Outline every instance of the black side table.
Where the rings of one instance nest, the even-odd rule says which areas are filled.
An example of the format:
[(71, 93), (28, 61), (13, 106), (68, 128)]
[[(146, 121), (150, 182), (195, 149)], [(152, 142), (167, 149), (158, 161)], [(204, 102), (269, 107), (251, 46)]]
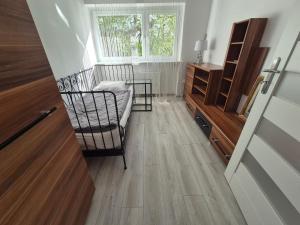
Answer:
[[(152, 80), (150, 79), (144, 79), (140, 80), (128, 80), (126, 81), (126, 85), (133, 85), (134, 95), (133, 100), (132, 111), (142, 111), (146, 112), (148, 111), (152, 111)], [(144, 98), (143, 102), (137, 102), (137, 98), (140, 98), (138, 97), (142, 97)], [(143, 94), (137, 94), (136, 91), (138, 90), (142, 90)]]

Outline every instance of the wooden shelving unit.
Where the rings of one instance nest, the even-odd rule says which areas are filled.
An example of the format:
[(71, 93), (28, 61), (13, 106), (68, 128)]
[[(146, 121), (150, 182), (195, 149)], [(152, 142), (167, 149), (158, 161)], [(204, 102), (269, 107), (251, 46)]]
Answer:
[(190, 96), (193, 94), (194, 97), (198, 99), (198, 101), (206, 105), (215, 104), (217, 91), (221, 78), (222, 71), (223, 67), (218, 65), (210, 64), (203, 64), (199, 65), (193, 64), (188, 64), (186, 71), (186, 76), (184, 92), (184, 96), (186, 100), (188, 106), (193, 114), (195, 113), (195, 107), (190, 102)]
[(236, 145), (245, 122), (239, 116), (236, 112), (237, 105), (240, 100), (241, 95), (249, 95), (252, 87), (261, 70), (263, 64), (269, 48), (258, 47), (263, 34), (267, 20), (266, 18), (256, 18), (234, 23), (231, 34), (223, 69), (222, 67), (209, 64), (196, 65), (190, 64), (187, 67), (185, 89), (184, 93), (187, 106), (199, 126), (208, 137), (212, 145), (225, 163), (228, 163)]
[(253, 56), (254, 50), (259, 47), (259, 44), (263, 34), (266, 25), (267, 19), (265, 18), (252, 18), (254, 19), (245, 20), (240, 22), (234, 23), (232, 30), (227, 52), (224, 64), (224, 70), (222, 74), (222, 78), (219, 87), (216, 103), (223, 111), (234, 112), (236, 109), (241, 96), (243, 94), (244, 82), (251, 79), (246, 76), (251, 76), (246, 71), (247, 65)]
[(201, 97), (201, 101), (202, 100), (204, 104), (214, 104), (216, 98), (217, 88), (220, 81), (222, 71), (222, 67), (220, 66), (215, 65), (211, 64), (207, 64), (195, 65), (193, 64), (189, 66), (195, 67), (194, 68), (194, 72), (193, 83), (191, 93)]

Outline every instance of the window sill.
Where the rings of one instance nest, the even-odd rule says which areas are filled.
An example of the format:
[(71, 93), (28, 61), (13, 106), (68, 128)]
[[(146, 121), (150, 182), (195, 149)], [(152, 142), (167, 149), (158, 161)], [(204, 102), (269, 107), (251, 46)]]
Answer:
[(99, 64), (104, 65), (121, 64), (131, 64), (135, 65), (151, 63), (181, 63), (184, 61), (178, 60), (167, 59), (163, 59), (159, 60), (158, 59), (154, 60), (101, 60), (96, 63), (96, 65)]

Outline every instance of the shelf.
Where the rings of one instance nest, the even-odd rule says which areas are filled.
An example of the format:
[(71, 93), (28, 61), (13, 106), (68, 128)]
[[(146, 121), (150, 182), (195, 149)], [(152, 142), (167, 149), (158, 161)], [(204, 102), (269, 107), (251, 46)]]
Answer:
[(232, 42), (231, 45), (243, 45), (245, 43), (243, 42)]
[(227, 63), (225, 66), (223, 73), (223, 79), (227, 79), (229, 82), (229, 79), (231, 83), (232, 82), (236, 69), (236, 64)]
[(196, 85), (192, 86), (203, 94), (206, 95), (206, 90), (205, 90), (201, 87), (198, 85)]
[(232, 62), (238, 62), (238, 60), (240, 56), (242, 49), (243, 45), (231, 45), (229, 49), (228, 50), (227, 57), (226, 55), (226, 60)]
[(204, 98), (205, 98), (203, 95), (199, 94), (193, 94), (194, 98), (196, 98), (202, 102), (204, 102)]
[(232, 79), (233, 76), (232, 74), (232, 76), (224, 77), (223, 78), (225, 81), (232, 82), (233, 78)]
[(224, 106), (216, 105), (217, 109), (222, 110), (220, 111), (224, 111)]
[(234, 64), (236, 65), (238, 62), (238, 60), (233, 60), (235, 61), (226, 61), (227, 63)]
[(220, 93), (223, 93), (221, 94), (227, 98), (228, 96), (229, 90), (230, 92), (231, 83), (229, 82), (224, 82), (224, 80), (221, 84), (220, 89)]
[(195, 71), (195, 75), (194, 77), (204, 81), (204, 82), (208, 83), (209, 77), (209, 72), (208, 72), (204, 70), (199, 69), (201, 68), (196, 68)]
[(229, 95), (223, 92), (220, 92), (221, 95), (227, 98), (228, 96)]
[(233, 30), (233, 34), (231, 40), (232, 43), (240, 42), (244, 42), (244, 41), (246, 34), (249, 22), (249, 20), (245, 21), (244, 21), (240, 23), (236, 23), (234, 26)]
[(214, 71), (222, 70), (224, 68), (221, 66), (208, 63), (204, 63), (202, 64), (191, 64), (192, 66), (201, 70), (203, 70), (209, 73), (209, 72)]
[(201, 77), (197, 76), (195, 76), (195, 78), (207, 84), (208, 82), (209, 81)]
[(217, 99), (217, 106), (221, 107), (224, 111), (224, 109), (227, 99), (227, 97), (222, 95), (221, 94), (220, 92)]

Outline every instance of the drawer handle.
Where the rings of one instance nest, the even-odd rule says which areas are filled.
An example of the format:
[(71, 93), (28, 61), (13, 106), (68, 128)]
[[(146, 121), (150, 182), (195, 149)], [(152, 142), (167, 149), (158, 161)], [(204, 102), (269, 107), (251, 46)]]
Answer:
[[(224, 153), (224, 152), (220, 146), (219, 148), (221, 152), (222, 152), (226, 159), (230, 160), (231, 156), (232, 155), (228, 154)], [(221, 141), (217, 138), (212, 138), (212, 141), (217, 144), (218, 143)]]

